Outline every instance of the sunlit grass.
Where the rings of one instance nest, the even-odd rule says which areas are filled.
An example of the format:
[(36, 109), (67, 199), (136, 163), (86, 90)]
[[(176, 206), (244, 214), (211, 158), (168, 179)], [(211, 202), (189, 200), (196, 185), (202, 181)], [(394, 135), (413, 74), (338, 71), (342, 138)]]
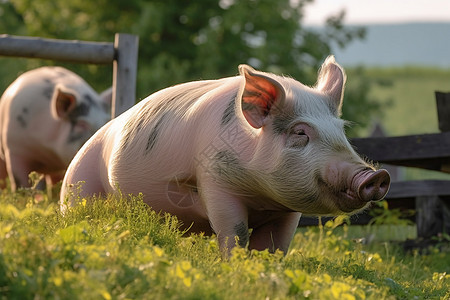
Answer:
[[(37, 192), (28, 190), (13, 194), (4, 190), (0, 196), (0, 298), (6, 299), (292, 299), (446, 299), (450, 296), (448, 289), (450, 282), (450, 254), (434, 246), (421, 255), (417, 250), (406, 254), (398, 244), (377, 239), (368, 244), (353, 231), (353, 226), (339, 225), (340, 221), (328, 222), (324, 226), (299, 230), (287, 254), (250, 251), (236, 248), (229, 260), (222, 259), (215, 238), (198, 235), (182, 236), (176, 218), (166, 215), (159, 215), (146, 206), (139, 197), (107, 197), (84, 202), (62, 215), (55, 201)], [(360, 236), (364, 237), (378, 231), (373, 227)]]

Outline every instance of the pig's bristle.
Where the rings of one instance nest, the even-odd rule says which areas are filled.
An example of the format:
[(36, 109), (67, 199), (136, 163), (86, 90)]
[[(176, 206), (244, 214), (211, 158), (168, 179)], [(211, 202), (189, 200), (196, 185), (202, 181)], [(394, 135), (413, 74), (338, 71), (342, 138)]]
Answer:
[(380, 167), (380, 166), (379, 162), (374, 161), (366, 156), (365, 155), (361, 155), (361, 157), (365, 163), (366, 163), (376, 169), (379, 169)]

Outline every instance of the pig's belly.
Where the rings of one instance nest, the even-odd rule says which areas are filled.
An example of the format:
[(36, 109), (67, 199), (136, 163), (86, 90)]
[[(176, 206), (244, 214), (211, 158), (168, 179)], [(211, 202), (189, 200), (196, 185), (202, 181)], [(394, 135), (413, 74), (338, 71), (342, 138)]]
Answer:
[(120, 188), (123, 194), (130, 194), (137, 195), (142, 192), (144, 202), (157, 212), (169, 213), (176, 216), (183, 224), (182, 229), (190, 228), (189, 232), (203, 232), (206, 234), (211, 234), (212, 230), (207, 216), (206, 211), (198, 194), (196, 186), (190, 184), (185, 182), (161, 182), (156, 184), (150, 184), (137, 186), (121, 184)]

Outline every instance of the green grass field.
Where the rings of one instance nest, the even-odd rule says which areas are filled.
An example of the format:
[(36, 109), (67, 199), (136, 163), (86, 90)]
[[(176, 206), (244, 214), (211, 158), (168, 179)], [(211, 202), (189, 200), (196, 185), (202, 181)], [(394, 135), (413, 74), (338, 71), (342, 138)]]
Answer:
[(0, 194), (0, 299), (350, 299), (450, 299), (450, 251), (446, 243), (431, 247), (422, 253), (415, 251), (405, 253), (397, 242), (388, 242), (392, 227), (406, 235), (410, 234), (411, 226), (391, 227), (356, 227), (344, 225), (337, 227), (342, 221), (329, 222), (321, 227), (299, 229), (287, 255), (236, 249), (230, 259), (222, 259), (215, 239), (198, 235), (182, 236), (176, 219), (169, 216), (161, 216), (152, 211), (137, 197), (99, 199), (92, 201), (81, 200), (81, 204), (61, 215), (56, 202), (36, 190), (23, 190), (16, 193), (4, 191)]

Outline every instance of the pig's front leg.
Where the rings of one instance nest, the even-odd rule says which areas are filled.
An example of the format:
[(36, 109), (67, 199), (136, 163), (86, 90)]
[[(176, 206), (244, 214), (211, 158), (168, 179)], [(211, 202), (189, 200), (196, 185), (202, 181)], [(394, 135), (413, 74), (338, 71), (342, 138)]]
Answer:
[(13, 154), (8, 151), (6, 154), (7, 169), (10, 180), (11, 186), (12, 191), (15, 191), (19, 187), (30, 187), (29, 179), (29, 175), (32, 170), (28, 161), (22, 157)]
[(289, 212), (256, 228), (254, 228), (250, 237), (249, 249), (263, 250), (266, 249), (273, 253), (278, 249), (282, 251), (286, 254), (301, 217), (301, 213), (295, 212)]
[(0, 187), (1, 189), (5, 188), (7, 184), (6, 185), (6, 180), (8, 176), (8, 174), (6, 166), (6, 162), (0, 157)]
[(229, 255), (232, 248), (236, 246), (245, 247), (249, 241), (248, 222), (248, 214), (247, 209), (243, 203), (237, 198), (211, 180), (210, 182), (203, 182), (202, 187), (200, 187), (201, 196), (204, 202), (211, 227), (216, 234), (218, 239), (220, 249), (225, 256)]

